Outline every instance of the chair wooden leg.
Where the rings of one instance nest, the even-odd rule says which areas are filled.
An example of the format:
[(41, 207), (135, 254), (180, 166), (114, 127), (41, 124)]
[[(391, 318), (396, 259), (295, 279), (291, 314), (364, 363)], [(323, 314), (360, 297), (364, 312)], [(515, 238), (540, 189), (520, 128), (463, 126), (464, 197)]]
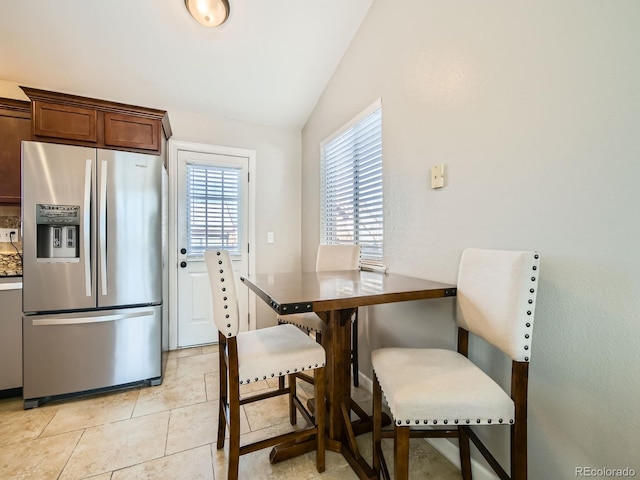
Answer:
[(459, 451), (461, 467), (461, 472), (463, 480), (471, 480), (472, 478), (471, 466), (470, 451), (470, 443), (468, 434), (465, 427), (458, 427), (459, 439)]
[(359, 387), (359, 376), (358, 353), (358, 314), (357, 309), (352, 322), (352, 360), (353, 382), (354, 387)]
[(511, 458), (511, 480), (527, 480), (527, 435), (526, 422), (517, 422), (511, 426), (511, 447), (512, 451)]
[(219, 336), (219, 374), (219, 403), (218, 420), (217, 443), (217, 449), (223, 449), (225, 441), (227, 423), (225, 413), (226, 407), (228, 404), (228, 374), (226, 364), (226, 342), (224, 336)]
[(317, 469), (320, 473), (325, 471), (325, 442), (326, 408), (325, 401), (326, 397), (325, 390), (325, 368), (320, 368), (315, 370), (315, 384), (314, 382), (316, 403), (315, 416), (317, 432), (316, 437), (316, 457)]
[(373, 468), (376, 474), (377, 478), (380, 478), (381, 463), (380, 456), (381, 449), (382, 407), (382, 391), (377, 377), (374, 371), (373, 390), (373, 428), (372, 432), (373, 452)]
[(527, 397), (528, 375), (528, 363), (514, 361), (512, 364), (512, 374), (511, 385), (512, 395), (515, 405), (515, 422), (511, 427), (511, 476), (512, 480), (527, 480)]
[(294, 400), (296, 396), (297, 392), (297, 388), (296, 377), (293, 375), (288, 375), (289, 401), (289, 406), (290, 424), (294, 426), (297, 422), (297, 411)]
[(240, 453), (240, 410), (239, 383), (230, 378), (229, 407), (229, 429), (230, 433), (229, 440), (229, 455), (228, 480), (238, 480), (239, 461)]
[(394, 466), (395, 472), (394, 476), (395, 480), (408, 480), (409, 476), (409, 451), (410, 429), (408, 426), (402, 427), (396, 425), (394, 428), (395, 432), (394, 445)]
[(218, 419), (217, 442), (217, 449), (222, 449), (224, 448), (226, 432), (226, 420), (225, 413), (226, 399), (219, 399)]

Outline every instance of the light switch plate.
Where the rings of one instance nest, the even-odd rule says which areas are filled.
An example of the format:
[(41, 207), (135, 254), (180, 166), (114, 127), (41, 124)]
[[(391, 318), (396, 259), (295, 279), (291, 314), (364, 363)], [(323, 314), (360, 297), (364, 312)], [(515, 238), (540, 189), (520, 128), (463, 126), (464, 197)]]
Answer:
[(431, 189), (435, 189), (444, 187), (445, 176), (444, 175), (444, 164), (438, 164), (431, 167)]
[(272, 244), (274, 243), (274, 232), (268, 232), (267, 235), (267, 243)]

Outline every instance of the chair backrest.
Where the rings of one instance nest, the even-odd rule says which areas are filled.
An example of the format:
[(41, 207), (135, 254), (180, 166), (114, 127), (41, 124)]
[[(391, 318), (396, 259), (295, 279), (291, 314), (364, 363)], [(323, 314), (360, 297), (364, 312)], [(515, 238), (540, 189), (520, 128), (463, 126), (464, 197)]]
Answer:
[(234, 274), (230, 257), (229, 252), (225, 250), (211, 250), (204, 253), (205, 260), (210, 282), (213, 304), (213, 313), (214, 321), (218, 330), (227, 338), (237, 336), (239, 329), (239, 313)]
[(528, 362), (531, 356), (531, 344), (539, 271), (539, 255), (532, 251), (515, 251), (467, 249), (462, 253), (457, 286), (457, 323), (463, 328), (481, 337), (517, 361)]
[(359, 270), (360, 252), (360, 245), (320, 245), (317, 252), (316, 271)]

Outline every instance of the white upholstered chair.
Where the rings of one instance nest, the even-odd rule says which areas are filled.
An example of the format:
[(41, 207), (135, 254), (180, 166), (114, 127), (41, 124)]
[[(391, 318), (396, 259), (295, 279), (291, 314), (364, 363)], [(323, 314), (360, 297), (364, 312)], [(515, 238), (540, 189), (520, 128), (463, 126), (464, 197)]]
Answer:
[[(322, 473), (325, 468), (324, 428), (325, 422), (325, 394), (324, 367), (326, 359), (324, 348), (293, 325), (280, 325), (253, 331), (239, 332), (239, 315), (234, 275), (229, 254), (226, 250), (205, 251), (205, 259), (211, 287), (215, 323), (219, 331), (220, 394), (217, 439), (217, 449), (223, 449), (225, 441), (225, 428), (229, 427), (229, 453), (228, 480), (238, 480), (239, 456), (284, 442), (305, 440), (315, 436), (317, 440), (316, 458), (317, 470)], [(296, 423), (296, 407), (310, 424), (307, 428), (276, 436), (240, 447), (240, 407), (245, 404), (284, 394), (289, 395), (290, 420), (292, 425)], [(314, 369), (316, 373), (315, 392), (316, 405), (315, 418), (306, 410), (297, 396), (294, 373)], [(240, 385), (286, 375), (289, 377), (288, 387), (250, 396), (240, 396)]]
[[(457, 296), (458, 351), (434, 349), (384, 348), (372, 352), (372, 364), (374, 372), (374, 469), (385, 478), (389, 477), (381, 446), (381, 438), (394, 437), (395, 479), (407, 479), (409, 470), (409, 437), (458, 437), (463, 479), (471, 479), (470, 438), (501, 479), (527, 479), (527, 399), (528, 367), (531, 356), (532, 333), (539, 271), (539, 256), (536, 252), (466, 249), (463, 253), (459, 269)], [(483, 338), (511, 358), (511, 391), (510, 395), (468, 358), (468, 332)], [(511, 456), (510, 477), (470, 427), (510, 425)], [(383, 392), (394, 420), (394, 431), (382, 432), (380, 425)]]
[[(325, 271), (358, 270), (360, 262), (360, 245), (319, 245), (316, 260), (316, 271), (320, 272)], [(321, 344), (321, 336), (326, 324), (313, 312), (304, 313), (279, 316), (278, 323), (289, 323), (297, 326), (308, 333), (314, 332), (317, 342)], [(352, 361), (353, 380), (354, 386), (358, 386), (358, 313), (357, 309), (352, 320)], [(308, 376), (300, 375), (301, 378), (313, 382)]]

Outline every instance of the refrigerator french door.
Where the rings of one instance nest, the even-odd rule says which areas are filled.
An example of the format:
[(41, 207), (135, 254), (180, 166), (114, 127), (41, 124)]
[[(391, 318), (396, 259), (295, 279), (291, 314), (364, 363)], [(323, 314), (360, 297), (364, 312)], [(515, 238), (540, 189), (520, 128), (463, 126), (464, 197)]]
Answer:
[(159, 383), (161, 374), (162, 234), (162, 160), (159, 156), (37, 142), (22, 142), (23, 288), (24, 397), (26, 409), (38, 405), (42, 398), (143, 381)]

